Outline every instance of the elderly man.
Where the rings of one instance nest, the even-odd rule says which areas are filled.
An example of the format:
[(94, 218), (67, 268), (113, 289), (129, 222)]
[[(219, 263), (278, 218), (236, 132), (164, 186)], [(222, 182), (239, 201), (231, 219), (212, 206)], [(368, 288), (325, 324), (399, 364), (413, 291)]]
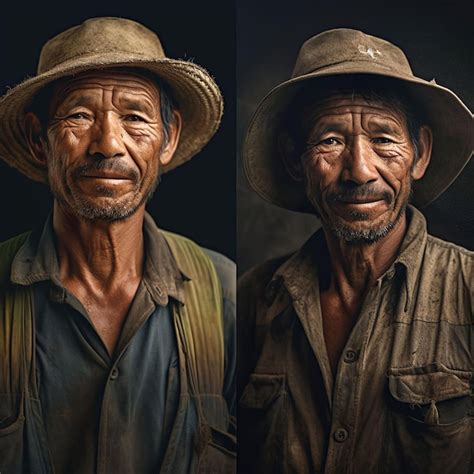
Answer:
[(14, 88), (0, 101), (0, 157), (32, 179), (48, 183), (54, 198), (54, 210), (42, 230), (20, 236), (0, 245), (0, 359), (0, 471), (5, 474), (23, 473), (145, 473), (232, 472), (235, 457), (231, 418), (234, 408), (234, 264), (221, 255), (202, 249), (185, 238), (159, 230), (144, 209), (162, 174), (188, 160), (206, 144), (218, 127), (222, 112), (222, 97), (210, 75), (193, 63), (166, 58), (157, 35), (136, 22), (115, 18), (94, 18), (60, 34), (43, 46), (37, 75)]
[(337, 28), (313, 37), (301, 47), (292, 78), (276, 87), (261, 103), (249, 127), (244, 150), (245, 169), (253, 189), (265, 199), (284, 208), (317, 214), (323, 227), (295, 254), (264, 263), (243, 276), (238, 288), (238, 332), (239, 460), (241, 473), (450, 473), (472, 473), (473, 424), (471, 400), (474, 266), (473, 253), (427, 234), (425, 219), (416, 208), (427, 205), (447, 188), (470, 158), (473, 142), (472, 114), (450, 90), (414, 76), (403, 52), (391, 43), (354, 30)]

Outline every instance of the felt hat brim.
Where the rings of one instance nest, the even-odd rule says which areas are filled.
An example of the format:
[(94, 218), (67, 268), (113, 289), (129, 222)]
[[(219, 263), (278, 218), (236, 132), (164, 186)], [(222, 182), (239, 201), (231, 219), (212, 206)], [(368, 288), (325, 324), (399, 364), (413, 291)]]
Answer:
[(290, 105), (299, 91), (311, 81), (311, 88), (317, 88), (321, 78), (351, 74), (359, 74), (391, 78), (403, 83), (409, 95), (413, 97), (427, 123), (431, 127), (434, 140), (431, 161), (423, 178), (414, 183), (413, 203), (418, 207), (423, 207), (429, 204), (448, 188), (468, 162), (473, 151), (473, 115), (458, 97), (448, 89), (431, 82), (416, 77), (403, 74), (398, 75), (380, 63), (353, 60), (327, 66), (310, 73), (291, 78), (274, 88), (260, 103), (252, 119), (245, 139), (243, 151), (244, 169), (251, 187), (264, 199), (283, 208), (303, 212), (313, 212), (306, 196), (304, 186), (291, 178), (286, 169), (278, 148), (279, 135), (285, 131), (285, 123)]

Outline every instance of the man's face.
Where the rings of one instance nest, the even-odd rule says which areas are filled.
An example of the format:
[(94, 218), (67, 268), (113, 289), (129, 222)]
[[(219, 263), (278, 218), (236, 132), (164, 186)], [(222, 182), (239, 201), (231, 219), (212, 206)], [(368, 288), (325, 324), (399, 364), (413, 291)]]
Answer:
[(133, 214), (147, 199), (157, 185), (160, 160), (165, 138), (160, 112), (160, 94), (155, 84), (147, 78), (133, 73), (110, 71), (84, 73), (58, 86), (54, 92), (50, 108), (50, 118), (47, 131), (46, 155), (49, 183), (54, 196), (62, 206), (85, 218), (110, 220), (123, 219)]
[(415, 151), (408, 130), (404, 114), (378, 101), (367, 102), (363, 97), (340, 94), (319, 101), (304, 115), (310, 126), (305, 150), (302, 159), (308, 198), (322, 219), (323, 225), (339, 238), (352, 243), (372, 243), (387, 235), (403, 214), (410, 196), (412, 178), (411, 173), (415, 157)]

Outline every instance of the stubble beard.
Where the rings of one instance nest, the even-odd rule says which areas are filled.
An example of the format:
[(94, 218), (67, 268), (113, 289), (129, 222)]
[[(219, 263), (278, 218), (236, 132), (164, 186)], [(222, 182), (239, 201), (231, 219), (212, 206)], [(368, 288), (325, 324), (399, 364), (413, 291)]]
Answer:
[(56, 186), (54, 180), (50, 178), (49, 183), (51, 191), (54, 197), (63, 208), (69, 209), (80, 218), (92, 221), (100, 220), (109, 222), (125, 220), (135, 214), (141, 206), (151, 200), (161, 179), (159, 173), (153, 183), (150, 190), (144, 194), (140, 199), (133, 199), (137, 197), (136, 192), (130, 199), (120, 199), (114, 200), (115, 191), (105, 186), (97, 185), (96, 189), (103, 197), (108, 197), (107, 201), (100, 204), (96, 202), (90, 197), (85, 195), (80, 191), (75, 191), (71, 186), (64, 186), (62, 189)]
[[(401, 207), (394, 219), (383, 225), (378, 227), (365, 229), (355, 229), (350, 226), (338, 221), (333, 220), (330, 224), (330, 229), (333, 235), (339, 240), (341, 240), (348, 244), (355, 245), (370, 245), (379, 241), (388, 235), (396, 226), (405, 214), (408, 201), (406, 201)], [(359, 220), (364, 220), (364, 215), (353, 216)]]
[[(413, 192), (412, 179), (409, 184), (410, 188), (395, 217), (383, 224), (376, 227), (362, 229), (358, 229), (345, 223), (342, 219), (334, 218), (325, 219), (321, 217), (321, 213), (318, 208), (314, 193), (309, 183), (307, 183), (307, 196), (315, 211), (314, 213), (337, 239), (351, 245), (370, 245), (379, 241), (388, 235), (397, 225), (406, 213), (406, 209), (412, 197)], [(369, 215), (365, 213), (352, 212), (352, 216), (355, 222), (361, 222), (368, 219)]]

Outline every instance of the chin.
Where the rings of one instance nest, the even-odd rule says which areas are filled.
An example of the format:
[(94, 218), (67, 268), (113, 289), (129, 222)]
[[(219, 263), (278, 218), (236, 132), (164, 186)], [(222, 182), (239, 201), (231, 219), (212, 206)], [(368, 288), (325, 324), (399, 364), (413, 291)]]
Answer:
[(106, 206), (88, 205), (80, 204), (82, 205), (77, 205), (72, 208), (73, 211), (78, 217), (86, 220), (95, 221), (99, 220), (104, 221), (117, 221), (127, 219), (137, 211), (137, 208), (133, 208), (116, 206)]
[(372, 219), (368, 216), (361, 215), (353, 216), (355, 218), (350, 221), (340, 218), (333, 219), (330, 223), (330, 230), (336, 238), (350, 244), (361, 245), (373, 244), (379, 241), (391, 233), (398, 223), (405, 212), (405, 206), (397, 214), (388, 216), (382, 216), (378, 219)]
[(387, 236), (393, 229), (394, 225), (389, 225), (382, 227), (373, 227), (369, 229), (365, 229), (355, 228), (352, 226), (337, 225), (332, 227), (332, 232), (338, 239), (350, 244), (358, 245), (367, 244), (373, 244)]
[(63, 199), (61, 201), (62, 205), (71, 210), (79, 218), (91, 221), (108, 221), (110, 222), (124, 220), (130, 217), (137, 212), (144, 200), (119, 199), (110, 197), (102, 197), (97, 199), (93, 199), (89, 197), (79, 196), (77, 195), (67, 201)]

